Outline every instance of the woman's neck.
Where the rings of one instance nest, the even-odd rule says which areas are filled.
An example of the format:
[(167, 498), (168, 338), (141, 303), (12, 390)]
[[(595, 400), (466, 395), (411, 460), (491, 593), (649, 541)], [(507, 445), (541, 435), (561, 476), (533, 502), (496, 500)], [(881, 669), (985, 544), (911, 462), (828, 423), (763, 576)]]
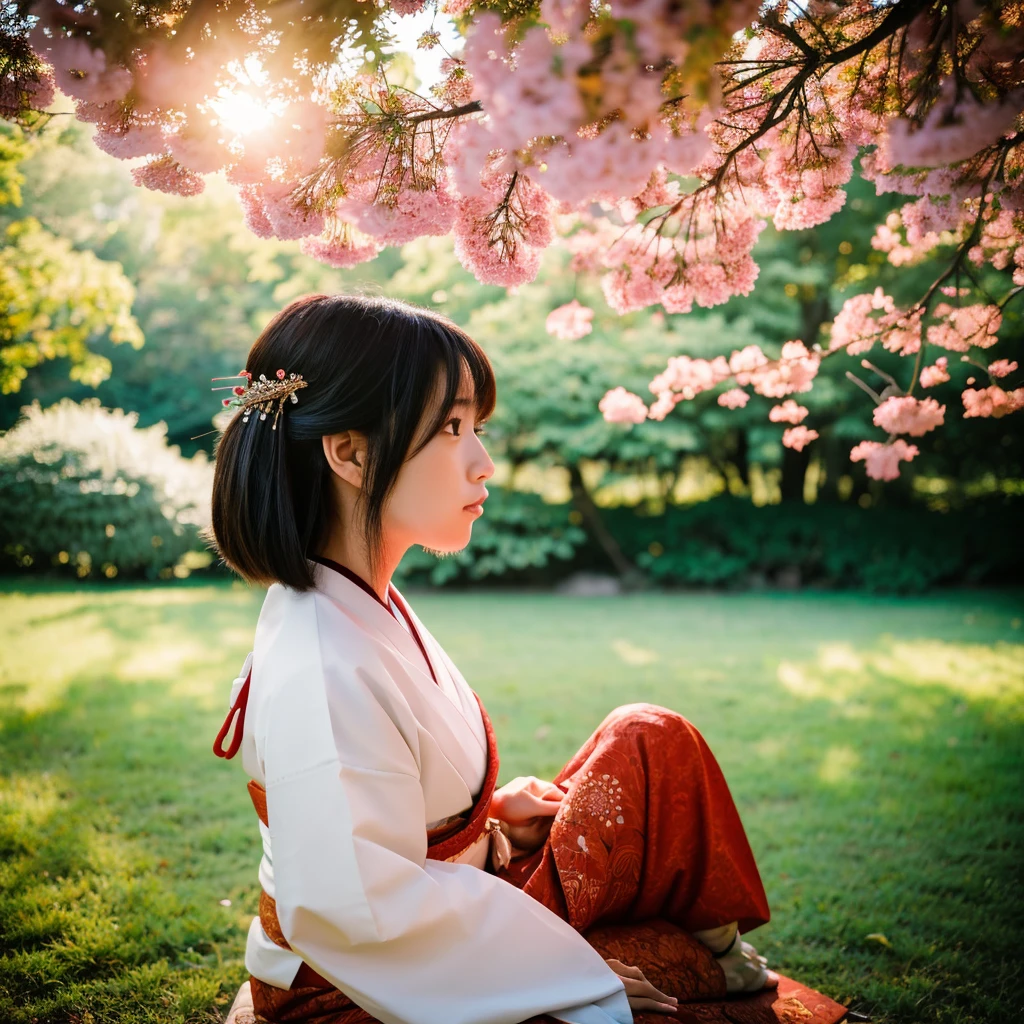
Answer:
[(365, 543), (353, 544), (350, 537), (338, 529), (317, 554), (321, 557), (339, 564), (366, 582), (386, 606), (391, 578), (404, 552), (395, 557), (385, 552), (377, 561), (376, 571), (371, 572), (370, 560)]

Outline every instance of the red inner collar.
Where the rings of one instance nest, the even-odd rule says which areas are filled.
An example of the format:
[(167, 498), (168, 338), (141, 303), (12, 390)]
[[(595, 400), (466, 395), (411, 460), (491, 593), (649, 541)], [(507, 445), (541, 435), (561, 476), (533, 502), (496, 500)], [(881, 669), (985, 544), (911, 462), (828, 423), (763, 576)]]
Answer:
[(310, 556), (312, 560), (341, 574), (363, 590), (392, 614), (390, 607), (384, 602), (368, 582), (348, 568), (332, 560), (319, 556)]

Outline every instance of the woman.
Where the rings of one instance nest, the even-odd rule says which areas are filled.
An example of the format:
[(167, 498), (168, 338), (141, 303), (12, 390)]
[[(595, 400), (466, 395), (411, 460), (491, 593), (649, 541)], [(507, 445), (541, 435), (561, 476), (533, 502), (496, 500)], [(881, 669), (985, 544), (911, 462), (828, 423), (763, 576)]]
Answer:
[(312, 296), (297, 300), (275, 317), (253, 346), (234, 404), (240, 408), (218, 443), (211, 535), (224, 561), (250, 583), (269, 585), (251, 652), (232, 692), (232, 709), (214, 749), (225, 757), (240, 749), (263, 840), (260, 916), (251, 923), (246, 954), (255, 1011), (268, 1020), (350, 1024), (512, 1024), (542, 1015), (571, 1024), (629, 1024), (634, 1013), (653, 1012), (704, 1020), (763, 1019), (714, 1016), (727, 993), (761, 992), (743, 1005), (773, 1006), (779, 978), (738, 934), (769, 920), (761, 881), (722, 773), (698, 730), (676, 713), (644, 703), (615, 709), (553, 782), (521, 777), (496, 790), (498, 759), (493, 730), (482, 703), (389, 580), (410, 545), (451, 553), (467, 545), (494, 467), (478, 436), (496, 401), (492, 370), (482, 350), (452, 322), (432, 312), (387, 299)]

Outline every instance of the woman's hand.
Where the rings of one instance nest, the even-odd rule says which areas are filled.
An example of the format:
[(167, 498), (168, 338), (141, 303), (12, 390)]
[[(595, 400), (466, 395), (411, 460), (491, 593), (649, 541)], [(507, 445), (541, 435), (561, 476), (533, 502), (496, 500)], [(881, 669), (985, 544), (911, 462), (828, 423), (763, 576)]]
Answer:
[(678, 1000), (662, 992), (646, 980), (639, 968), (627, 966), (615, 959), (607, 959), (605, 961), (618, 976), (623, 979), (629, 1005), (634, 1012), (641, 1011), (672, 1013), (678, 1008)]
[(490, 808), (490, 815), (507, 823), (509, 827), (509, 839), (515, 849), (529, 853), (543, 845), (549, 833), (553, 819), (559, 808), (565, 795), (561, 789), (553, 783), (531, 776), (516, 778), (494, 792)]

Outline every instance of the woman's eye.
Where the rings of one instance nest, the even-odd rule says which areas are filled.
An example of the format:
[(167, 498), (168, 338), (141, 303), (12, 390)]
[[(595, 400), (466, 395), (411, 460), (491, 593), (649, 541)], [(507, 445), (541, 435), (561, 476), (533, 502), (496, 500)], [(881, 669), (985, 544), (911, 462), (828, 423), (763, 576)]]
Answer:
[(488, 432), (482, 427), (475, 427), (473, 432), (477, 435), (482, 435)]
[(461, 424), (461, 418), (452, 418), (446, 423), (445, 428), (452, 427), (451, 433), (455, 436), (459, 436), (459, 428)]

